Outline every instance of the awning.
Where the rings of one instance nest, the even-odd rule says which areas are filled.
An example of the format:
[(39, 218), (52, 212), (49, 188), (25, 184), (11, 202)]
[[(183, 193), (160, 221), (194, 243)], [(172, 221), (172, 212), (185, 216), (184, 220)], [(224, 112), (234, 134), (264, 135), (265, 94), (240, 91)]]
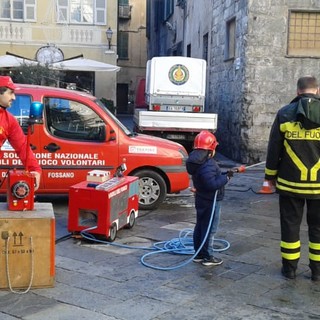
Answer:
[(101, 62), (94, 60), (88, 59), (81, 57), (76, 57), (78, 58), (64, 60), (59, 62), (52, 63), (50, 66), (52, 69), (61, 70), (85, 71), (90, 71), (95, 72), (100, 71), (117, 72), (121, 69), (118, 66)]
[[(117, 72), (121, 69), (115, 65), (109, 64), (94, 60), (85, 58), (81, 55), (61, 61), (50, 64), (48, 67), (55, 70), (60, 70), (83, 71), (90, 71), (94, 72), (98, 71)], [(24, 64), (29, 65), (38, 65), (40, 62), (33, 60), (29, 59), (7, 52), (7, 54), (0, 57), (0, 68), (19, 67)]]
[(31, 65), (37, 65), (38, 63), (39, 62), (28, 59), (23, 58), (8, 54), (0, 56), (0, 68), (19, 67), (24, 64)]

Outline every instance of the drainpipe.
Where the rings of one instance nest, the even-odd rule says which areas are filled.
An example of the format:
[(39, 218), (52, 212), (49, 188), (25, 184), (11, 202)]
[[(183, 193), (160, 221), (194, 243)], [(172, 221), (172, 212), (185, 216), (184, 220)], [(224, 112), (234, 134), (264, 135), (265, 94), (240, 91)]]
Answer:
[(186, 56), (186, 44), (185, 46), (186, 40), (185, 41), (186, 31), (186, 25), (187, 9), (187, 0), (182, 0), (183, 16), (183, 45), (182, 43), (183, 47), (183, 55)]

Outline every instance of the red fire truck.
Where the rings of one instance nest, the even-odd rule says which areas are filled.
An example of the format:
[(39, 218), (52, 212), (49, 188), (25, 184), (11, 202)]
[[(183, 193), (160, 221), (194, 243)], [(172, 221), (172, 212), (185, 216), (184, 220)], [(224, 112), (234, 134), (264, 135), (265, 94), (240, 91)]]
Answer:
[(84, 181), (70, 187), (69, 196), (69, 204), (68, 227), (69, 232), (76, 233), (86, 230), (89, 234), (103, 235), (110, 241), (114, 241), (118, 230), (124, 227), (132, 228), (138, 215), (138, 204), (139, 192), (138, 177), (126, 176), (124, 177), (115, 177), (102, 183), (95, 183)]
[[(110, 171), (112, 175), (120, 164), (126, 163), (127, 168), (126, 175), (139, 177), (139, 209), (154, 209), (164, 200), (167, 193), (177, 193), (189, 187), (189, 177), (185, 169), (186, 151), (181, 145), (170, 141), (145, 135), (133, 133), (120, 122), (106, 107), (100, 100), (91, 95), (77, 91), (48, 87), (28, 85), (17, 85), (16, 99), (9, 111), (15, 115), (26, 132), (30, 106), (33, 101), (42, 102), (44, 107), (42, 123), (35, 124), (30, 139), (31, 146), (43, 170), (38, 194), (67, 194), (71, 186), (86, 180), (87, 173), (92, 170), (103, 170)], [(5, 179), (9, 169), (16, 168), (22, 168), (22, 164), (12, 148), (9, 144), (4, 144), (1, 149), (0, 170), (1, 180)], [(1, 194), (6, 192), (6, 183), (3, 183), (0, 190)]]

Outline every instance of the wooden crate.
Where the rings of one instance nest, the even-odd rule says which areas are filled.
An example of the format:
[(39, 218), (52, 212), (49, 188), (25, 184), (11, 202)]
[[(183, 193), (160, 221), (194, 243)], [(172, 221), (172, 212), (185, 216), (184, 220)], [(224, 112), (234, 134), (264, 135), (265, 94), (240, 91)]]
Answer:
[(0, 203), (0, 289), (24, 289), (29, 287), (31, 281), (31, 288), (53, 287), (55, 279), (55, 221), (52, 203), (35, 203), (34, 210), (30, 211), (11, 211), (7, 210), (7, 203)]

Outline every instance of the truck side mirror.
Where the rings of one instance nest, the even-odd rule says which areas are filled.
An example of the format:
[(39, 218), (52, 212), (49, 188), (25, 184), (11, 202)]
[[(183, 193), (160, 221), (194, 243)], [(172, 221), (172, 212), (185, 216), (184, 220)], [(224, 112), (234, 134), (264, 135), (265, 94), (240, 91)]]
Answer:
[(28, 124), (32, 125), (33, 124), (39, 124), (43, 123), (42, 112), (43, 114), (43, 103), (35, 101), (36, 102), (32, 102), (30, 107)]

